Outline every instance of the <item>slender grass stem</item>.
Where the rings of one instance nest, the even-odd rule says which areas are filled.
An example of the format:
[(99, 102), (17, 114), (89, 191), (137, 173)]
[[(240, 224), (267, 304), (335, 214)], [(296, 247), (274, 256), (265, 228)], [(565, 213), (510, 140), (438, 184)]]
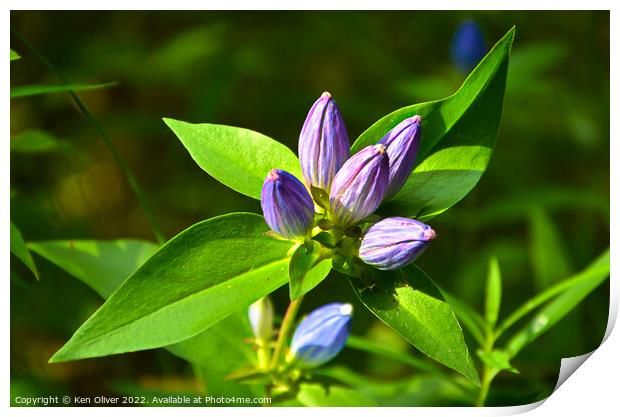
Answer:
[(288, 335), (293, 324), (298, 311), (302, 302), (303, 296), (290, 302), (282, 322), (273, 354), (271, 362), (270, 369), (274, 370), (279, 363), (282, 352), (283, 352), (287, 342)]
[[(126, 177), (130, 187), (134, 193), (146, 216), (155, 237), (160, 244), (164, 243), (166, 240), (151, 208), (136, 178), (129, 167), (115, 147), (106, 132), (94, 117), (84, 102), (78, 96), (75, 92), (70, 90), (69, 94), (72, 99), (84, 117), (93, 127), (112, 155), (116, 163)], [(25, 36), (11, 26), (11, 31), (41, 62), (48, 70), (52, 73), (65, 85), (69, 85), (67, 80), (41, 52), (31, 44)]]

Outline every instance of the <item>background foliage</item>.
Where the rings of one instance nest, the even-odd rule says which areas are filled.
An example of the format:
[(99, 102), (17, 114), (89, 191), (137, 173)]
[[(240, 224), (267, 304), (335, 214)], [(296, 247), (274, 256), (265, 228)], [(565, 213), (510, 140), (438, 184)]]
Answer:
[[(26, 36), (76, 85), (119, 82), (113, 86), (79, 93), (139, 179), (167, 238), (199, 221), (232, 211), (260, 212), (259, 202), (231, 190), (204, 174), (161, 119), (163, 115), (182, 120), (242, 126), (274, 137), (296, 151), (298, 134), (309, 107), (322, 91), (330, 90), (340, 105), (352, 140), (383, 115), (408, 104), (442, 98), (456, 90), (466, 76), (454, 69), (449, 57), (450, 38), (457, 25), (466, 17), (478, 20), (490, 45), (515, 24), (519, 28), (510, 63), (502, 125), (491, 163), (476, 189), (447, 213), (429, 221), (439, 236), (418, 263), (438, 285), (482, 311), (489, 257), (497, 256), (504, 285), (500, 319), (535, 293), (584, 268), (609, 245), (609, 14), (604, 12), (309, 12), (12, 12), (11, 24)], [(139, 238), (153, 240), (147, 221), (121, 171), (90, 125), (80, 117), (66, 93), (16, 98), (11, 101), (11, 218), (26, 240)], [(46, 361), (101, 303), (101, 298), (82, 283), (35, 254), (39, 282), (15, 256), (11, 267), (11, 396), (67, 392), (84, 395), (147, 392), (227, 392), (225, 387), (197, 381), (189, 365), (161, 349), (49, 366)], [(573, 312), (511, 362), (521, 374), (502, 373), (496, 379), (488, 404), (518, 404), (546, 397), (556, 383), (560, 357), (579, 355), (598, 346), (606, 326), (608, 285), (604, 284)], [(391, 405), (463, 404), (463, 400), (439, 379), (418, 377), (415, 370), (396, 361), (349, 348), (333, 362), (330, 372), (368, 389), (385, 381), (403, 381), (389, 399)], [(327, 279), (320, 284), (302, 308), (304, 312), (330, 301), (352, 302), (356, 308), (352, 332), (402, 353), (409, 352), (408, 345), (361, 306), (345, 280)], [(11, 86), (56, 84), (57, 80), (13, 36), (10, 44), (22, 58), (11, 63)], [(279, 312), (289, 299), (285, 286), (274, 297)], [(93, 248), (91, 253), (105, 260), (111, 248)], [(356, 374), (342, 368), (348, 364)]]

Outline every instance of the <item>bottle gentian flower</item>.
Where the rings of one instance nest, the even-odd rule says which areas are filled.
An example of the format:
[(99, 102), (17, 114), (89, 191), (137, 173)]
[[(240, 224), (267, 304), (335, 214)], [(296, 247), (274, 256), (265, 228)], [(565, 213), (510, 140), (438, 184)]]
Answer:
[(304, 179), (307, 185), (319, 188), (329, 192), (332, 181), (336, 173), (349, 157), (349, 145), (348, 136), (342, 116), (336, 103), (329, 92), (324, 92), (311, 108), (306, 118), (299, 137), (299, 158)]
[(342, 226), (350, 226), (365, 218), (376, 210), (384, 197), (388, 188), (389, 172), (389, 160), (385, 145), (377, 144), (366, 147), (350, 158), (337, 173), (333, 181), (329, 199), (332, 213), (336, 222)]
[(265, 220), (271, 229), (285, 238), (299, 240), (307, 236), (313, 227), (314, 205), (312, 198), (302, 183), (293, 175), (283, 170), (273, 169), (268, 174), (263, 185), (261, 195), (261, 204)]
[(413, 168), (418, 151), (421, 132), (421, 116), (417, 115), (404, 120), (400, 123), (384, 136), (379, 142), (386, 146), (389, 159), (389, 183), (385, 198), (393, 197), (402, 187), (408, 178)]
[(373, 224), (363, 235), (359, 251), (359, 256), (365, 263), (382, 270), (391, 270), (400, 268), (417, 259), (427, 247), (430, 241), (436, 237), (435, 231), (429, 226), (417, 220), (400, 217), (390, 217)]
[(249, 319), (252, 330), (257, 340), (267, 341), (271, 338), (273, 327), (273, 318), (274, 312), (273, 305), (269, 297), (265, 296), (250, 305), (248, 312)]
[(476, 22), (471, 20), (465, 20), (457, 29), (453, 37), (451, 48), (451, 56), (455, 66), (461, 72), (466, 73), (473, 69), (483, 58), (487, 50), (487, 46), (480, 28)]
[(296, 365), (305, 368), (317, 367), (327, 362), (336, 356), (343, 348), (351, 330), (352, 308), (350, 304), (332, 303), (323, 306), (313, 311), (299, 324), (293, 336), (289, 356), (289, 361), (294, 361)]

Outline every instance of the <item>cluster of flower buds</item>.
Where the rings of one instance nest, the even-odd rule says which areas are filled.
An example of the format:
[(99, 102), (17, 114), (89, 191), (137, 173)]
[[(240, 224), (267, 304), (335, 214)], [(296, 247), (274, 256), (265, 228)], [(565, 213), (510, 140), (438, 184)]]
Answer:
[[(275, 169), (268, 174), (262, 189), (261, 202), (266, 222), (275, 232), (288, 239), (302, 241), (311, 236), (314, 224), (314, 203), (309, 190), (315, 195), (315, 189), (319, 189), (326, 201), (317, 201), (317, 205), (324, 208), (327, 223), (347, 230), (366, 220), (383, 201), (396, 195), (406, 182), (414, 167), (421, 135), (421, 117), (417, 115), (403, 120), (375, 144), (366, 147), (350, 157), (347, 133), (342, 116), (332, 96), (324, 92), (312, 107), (304, 123), (299, 140), (299, 158), (306, 187), (290, 173)], [(362, 238), (362, 260), (381, 269), (396, 269), (415, 259), (434, 236), (434, 232), (427, 226), (415, 221), (400, 229), (390, 228), (387, 224), (402, 224), (403, 218), (392, 218), (370, 227)], [(420, 237), (419, 226), (428, 229), (424, 238)], [(390, 237), (390, 230), (396, 233)]]
[(292, 338), (291, 347), (287, 360), (301, 368), (311, 368), (319, 366), (334, 358), (342, 350), (351, 331), (352, 308), (350, 304), (333, 303), (322, 306), (310, 313), (297, 327)]

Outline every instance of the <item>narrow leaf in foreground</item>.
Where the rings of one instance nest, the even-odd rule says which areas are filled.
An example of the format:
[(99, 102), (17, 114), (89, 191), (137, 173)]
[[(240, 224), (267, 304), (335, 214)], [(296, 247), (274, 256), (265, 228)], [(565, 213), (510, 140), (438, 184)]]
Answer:
[(24, 97), (47, 94), (61, 93), (82, 91), (99, 89), (113, 86), (117, 84), (116, 82), (107, 82), (109, 83), (91, 84), (71, 84), (49, 85), (29, 85), (14, 87), (11, 88), (10, 93), (10, 98), (17, 98)]
[(27, 266), (37, 279), (39, 279), (38, 271), (26, 244), (18, 228), (11, 222), (10, 225), (10, 251), (23, 263)]

